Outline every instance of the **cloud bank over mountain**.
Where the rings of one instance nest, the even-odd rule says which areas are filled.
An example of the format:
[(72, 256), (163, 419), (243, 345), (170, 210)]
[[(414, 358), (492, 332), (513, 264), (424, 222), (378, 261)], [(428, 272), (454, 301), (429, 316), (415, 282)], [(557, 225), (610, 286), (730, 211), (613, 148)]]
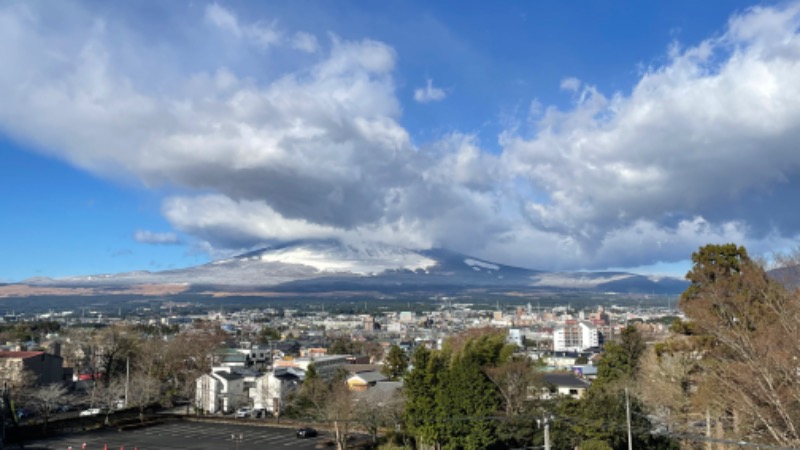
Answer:
[[(178, 230), (212, 251), (236, 250), (276, 241), (335, 238), (353, 242), (363, 240), (420, 248), (443, 247), (509, 264), (552, 270), (639, 266), (685, 259), (702, 243), (730, 241), (744, 243), (755, 253), (792, 245), (800, 230), (800, 215), (791, 206), (800, 189), (800, 43), (800, 4), (757, 8), (732, 15), (725, 29), (701, 42), (671, 45), (662, 64), (645, 67), (629, 90), (603, 93), (588, 80), (566, 75), (560, 87), (574, 96), (570, 107), (544, 105), (529, 118), (530, 127), (509, 127), (497, 137), (497, 145), (485, 146), (470, 129), (445, 131), (429, 141), (417, 142), (404, 124), (404, 104), (415, 96), (401, 95), (397, 75), (398, 51), (388, 42), (340, 37), (322, 30), (292, 29), (275, 18), (249, 19), (215, 2), (181, 19), (207, 40), (157, 38), (109, 11), (101, 15), (80, 3), (8, 3), (0, 5), (0, 130), (94, 175), (163, 191), (162, 215)], [(429, 83), (416, 101), (452, 101), (461, 91), (445, 92)], [(209, 41), (224, 42), (225, 52), (191, 62), (179, 55), (200, 53)], [(231, 55), (260, 61), (267, 67), (257, 75), (230, 62)], [(141, 233), (141, 240), (178, 242), (178, 236)]]

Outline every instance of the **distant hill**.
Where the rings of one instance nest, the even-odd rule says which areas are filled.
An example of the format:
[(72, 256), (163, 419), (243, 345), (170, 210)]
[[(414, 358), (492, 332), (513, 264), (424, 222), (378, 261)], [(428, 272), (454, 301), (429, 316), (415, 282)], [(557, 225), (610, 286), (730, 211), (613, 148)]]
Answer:
[(42, 287), (86, 287), (128, 288), (134, 286), (202, 286), (207, 289), (266, 289), (283, 292), (363, 291), (392, 292), (409, 291), (442, 292), (479, 288), (502, 292), (551, 290), (608, 293), (674, 294), (682, 292), (688, 284), (681, 279), (646, 276), (622, 272), (548, 272), (505, 265), (443, 249), (416, 250), (380, 244), (352, 245), (332, 240), (305, 240), (268, 247), (230, 258), (188, 268), (155, 272), (143, 271), (52, 279), (39, 277), (24, 281), (26, 285)]
[(800, 287), (800, 265), (795, 265), (771, 270), (767, 272), (770, 277), (781, 283), (788, 288), (793, 289)]

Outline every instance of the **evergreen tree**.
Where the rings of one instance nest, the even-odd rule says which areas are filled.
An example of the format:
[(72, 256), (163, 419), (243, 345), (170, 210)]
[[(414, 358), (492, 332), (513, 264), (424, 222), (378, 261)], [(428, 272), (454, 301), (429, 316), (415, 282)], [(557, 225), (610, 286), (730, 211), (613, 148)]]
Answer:
[(456, 356), (445, 377), (442, 387), (437, 393), (436, 401), (440, 417), (446, 417), (450, 419), (444, 422), (445, 438), (444, 449), (487, 449), (497, 443), (496, 422), (489, 419), (496, 414), (500, 405), (500, 400), (496, 387), (485, 374), (480, 363), (484, 355), (465, 349), (464, 354)]
[(408, 373), (404, 381), (404, 391), (406, 395), (406, 405), (405, 418), (408, 430), (422, 444), (434, 445), (439, 443), (442, 435), (441, 429), (442, 425), (436, 403), (437, 393), (441, 386), (442, 379), (445, 375), (447, 370), (445, 356), (440, 352), (432, 352), (424, 347), (420, 347), (413, 353), (412, 360), (413, 370)]
[(404, 377), (408, 369), (408, 358), (405, 351), (396, 345), (392, 345), (384, 361), (384, 364), (381, 370), (382, 373), (393, 380), (397, 380)]
[(429, 446), (445, 449), (480, 449), (493, 448), (500, 444), (496, 418), (501, 408), (501, 393), (497, 385), (488, 376), (489, 369), (502, 364), (510, 359), (514, 347), (505, 343), (505, 335), (494, 330), (482, 331), (472, 330), (466, 334), (457, 336), (445, 343), (444, 350), (434, 352), (420, 347), (412, 356), (412, 371), (406, 374), (404, 388), (407, 399), (405, 416), (408, 428), (423, 449)]
[(644, 351), (645, 347), (644, 341), (634, 326), (628, 326), (623, 330), (620, 342), (610, 342), (606, 344), (604, 352), (598, 366), (598, 375), (596, 380), (594, 381), (593, 386), (601, 386), (605, 384), (620, 381), (625, 381), (634, 378), (637, 371), (640, 359)]

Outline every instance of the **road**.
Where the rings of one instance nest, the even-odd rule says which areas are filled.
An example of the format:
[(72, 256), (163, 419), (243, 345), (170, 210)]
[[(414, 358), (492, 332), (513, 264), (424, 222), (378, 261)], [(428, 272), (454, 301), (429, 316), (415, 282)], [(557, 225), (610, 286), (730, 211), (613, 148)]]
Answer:
[(222, 450), (287, 449), (314, 449), (319, 444), (330, 439), (324, 431), (318, 438), (302, 439), (295, 438), (295, 429), (248, 426), (244, 425), (190, 422), (167, 423), (139, 429), (126, 431), (102, 430), (87, 433), (73, 434), (36, 441), (28, 441), (24, 447), (28, 450), (50, 449), (67, 450), (80, 450), (84, 442), (87, 450), (103, 450), (106, 445), (108, 450), (115, 450), (123, 448), (130, 450), (163, 450), (174, 449), (197, 450)]

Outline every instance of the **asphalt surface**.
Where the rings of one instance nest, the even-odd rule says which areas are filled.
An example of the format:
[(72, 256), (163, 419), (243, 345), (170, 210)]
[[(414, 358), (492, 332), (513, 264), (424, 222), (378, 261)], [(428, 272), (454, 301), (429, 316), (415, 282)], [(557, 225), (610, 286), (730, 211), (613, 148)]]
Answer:
[(154, 450), (177, 449), (196, 450), (313, 449), (319, 444), (330, 440), (330, 436), (323, 430), (317, 438), (298, 439), (295, 434), (296, 430), (289, 428), (277, 428), (193, 422), (173, 422), (127, 431), (105, 430), (61, 436), (37, 441), (29, 441), (25, 443), (25, 450), (53, 449), (68, 450), (71, 446), (72, 450), (102, 450), (106, 448), (110, 450), (124, 449), (131, 450)]

